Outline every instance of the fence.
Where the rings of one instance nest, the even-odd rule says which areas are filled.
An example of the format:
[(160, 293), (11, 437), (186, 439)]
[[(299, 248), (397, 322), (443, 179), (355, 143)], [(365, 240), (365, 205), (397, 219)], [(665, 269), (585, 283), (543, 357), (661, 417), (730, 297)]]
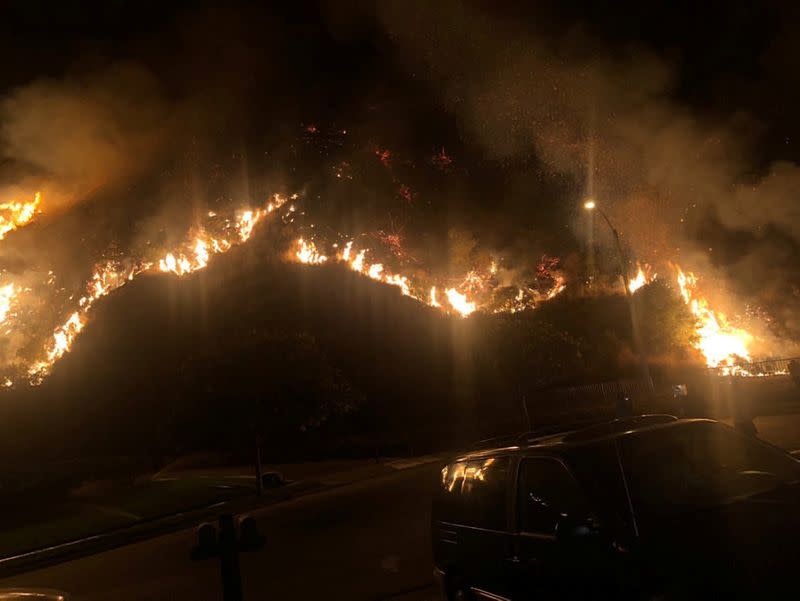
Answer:
[[(619, 398), (625, 396), (633, 400), (635, 411), (639, 408), (640, 400), (649, 398), (652, 394), (651, 385), (643, 380), (631, 379), (613, 381), (569, 387), (555, 388), (544, 392), (537, 407), (529, 406), (531, 413), (543, 417), (548, 421), (569, 417), (572, 422), (601, 416), (614, 416)], [(544, 400), (544, 407), (540, 402)]]
[[(800, 357), (793, 358), (773, 359), (749, 363), (737, 364), (733, 371), (733, 375), (741, 375), (747, 377), (765, 377), (785, 375), (789, 375), (790, 363), (793, 362), (800, 364)], [(719, 367), (717, 368), (710, 368), (711, 374), (720, 376), (730, 375), (731, 368), (727, 367)]]
[[(560, 387), (542, 391), (536, 400), (527, 405), (533, 421), (575, 421), (615, 415), (618, 401), (622, 395), (632, 398), (634, 413), (667, 413), (721, 417), (730, 414), (735, 404), (746, 402), (756, 414), (768, 414), (791, 407), (795, 410), (800, 407), (799, 391), (795, 383), (787, 377), (790, 373), (790, 365), (793, 361), (800, 366), (800, 357), (767, 360), (741, 364), (737, 374), (745, 377), (737, 378), (721, 369), (678, 370), (660, 374), (653, 389), (642, 379), (626, 379), (584, 385)], [(673, 385), (684, 384), (683, 393), (689, 395), (676, 397)]]

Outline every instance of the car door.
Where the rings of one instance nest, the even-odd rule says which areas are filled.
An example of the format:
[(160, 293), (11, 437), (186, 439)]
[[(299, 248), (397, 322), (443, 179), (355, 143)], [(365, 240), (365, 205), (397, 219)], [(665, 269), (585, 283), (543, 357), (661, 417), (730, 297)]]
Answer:
[(464, 472), (461, 494), (463, 507), (462, 524), (458, 526), (460, 551), (466, 579), (477, 596), (502, 594), (507, 578), (507, 560), (511, 546), (509, 518), (512, 465), (512, 458), (508, 456), (482, 458), (469, 461)]
[(591, 512), (585, 495), (565, 464), (558, 459), (551, 457), (526, 457), (521, 460), (518, 469), (516, 504), (517, 531), (515, 535), (513, 561), (517, 567), (514, 583), (514, 598), (523, 599), (542, 596), (559, 598), (571, 588), (575, 565), (569, 565), (572, 558), (567, 557), (566, 546), (559, 539), (559, 529), (579, 516), (588, 516)]

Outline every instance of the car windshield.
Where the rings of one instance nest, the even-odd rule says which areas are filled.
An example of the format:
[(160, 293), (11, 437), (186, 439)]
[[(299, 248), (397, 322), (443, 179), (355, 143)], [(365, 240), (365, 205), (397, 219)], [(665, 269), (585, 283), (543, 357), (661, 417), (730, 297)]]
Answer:
[(800, 464), (784, 453), (755, 439), (742, 435), (724, 425), (708, 422), (697, 422), (691, 424), (632, 435), (621, 440), (620, 453), (632, 501), (638, 517), (644, 521), (713, 506), (717, 506), (768, 492), (800, 480)]

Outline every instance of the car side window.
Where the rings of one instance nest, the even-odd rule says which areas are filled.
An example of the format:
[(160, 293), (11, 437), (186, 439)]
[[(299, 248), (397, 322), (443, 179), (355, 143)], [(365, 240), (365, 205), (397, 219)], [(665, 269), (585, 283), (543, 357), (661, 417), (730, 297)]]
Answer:
[(518, 510), (520, 530), (526, 532), (554, 535), (559, 522), (570, 516), (585, 515), (589, 513), (588, 503), (580, 487), (568, 470), (561, 462), (550, 458), (528, 458), (521, 462), (519, 471), (518, 502)]
[(494, 530), (504, 530), (508, 527), (507, 518), (510, 462), (508, 457), (486, 457), (479, 459), (452, 463), (443, 469), (441, 475), (441, 486), (434, 503), (434, 510), (440, 520)]
[(491, 457), (468, 462), (464, 472), (462, 490), (462, 519), (465, 524), (488, 529), (503, 530), (507, 529), (508, 487), (509, 459), (505, 457)]
[(465, 471), (468, 464), (464, 461), (452, 463), (444, 467), (441, 472), (441, 485), (434, 500), (434, 511), (440, 520), (451, 522), (457, 522), (461, 521), (463, 512), (461, 495)]

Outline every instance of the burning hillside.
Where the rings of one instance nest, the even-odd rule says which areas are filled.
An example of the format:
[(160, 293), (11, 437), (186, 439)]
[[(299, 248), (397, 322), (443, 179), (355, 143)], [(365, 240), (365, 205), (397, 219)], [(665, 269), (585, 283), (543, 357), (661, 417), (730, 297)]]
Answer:
[[(669, 63), (651, 54), (617, 56), (593, 38), (578, 43), (565, 32), (541, 38), (527, 30), (495, 27), (503, 21), (473, 5), (458, 11), (461, 27), (453, 28), (447, 5), (425, 7), (413, 16), (392, 2), (371, 10), (369, 44), (383, 39), (396, 59), (360, 70), (341, 67), (365, 58), (341, 42), (360, 28), (345, 27), (349, 12), (320, 29), (338, 34), (313, 36), (317, 59), (329, 69), (313, 68), (320, 95), (308, 94), (307, 50), (291, 35), (266, 28), (257, 7), (204, 16), (157, 39), (176, 46), (174, 57), (151, 60), (112, 56), (98, 61), (76, 61), (74, 70), (32, 72), (1, 93), (0, 114), (0, 376), (4, 382), (39, 384), (79, 338), (100, 300), (137, 278), (159, 274), (182, 277), (204, 269), (215, 257), (247, 242), (268, 218), (283, 224), (274, 241), (283, 257), (311, 268), (354, 274), (445, 316), (467, 319), (524, 314), (554, 299), (620, 294), (619, 265), (630, 271), (626, 292), (637, 296), (655, 279), (676, 293), (696, 321), (692, 346), (707, 366), (746, 375), (748, 361), (785, 351), (764, 338), (767, 332), (791, 341), (800, 336), (794, 308), (800, 276), (783, 278), (796, 244), (791, 229), (766, 217), (784, 213), (786, 190), (793, 190), (793, 168), (784, 164), (762, 180), (747, 166), (735, 137), (700, 119), (671, 95)], [(619, 228), (620, 249), (601, 226), (584, 231), (579, 199), (591, 196)], [(762, 192), (769, 207), (755, 220), (780, 230), (746, 231), (754, 196)], [(222, 26), (237, 43), (212, 49), (206, 41)], [(753, 280), (751, 260), (773, 271), (767, 286)], [(273, 190), (301, 191), (296, 206), (280, 196), (261, 202)], [(741, 211), (721, 211), (732, 196)], [(271, 58), (286, 57), (279, 69)]]
[[(537, 303), (552, 298), (565, 289), (564, 275), (557, 268), (559, 262), (550, 260), (550, 269), (545, 276), (535, 281), (507, 286), (501, 286), (497, 277), (498, 265), (494, 260), (485, 271), (474, 269), (468, 272), (459, 282), (432, 283), (414, 280), (410, 276), (391, 272), (380, 262), (371, 262), (369, 248), (355, 248), (353, 239), (331, 245), (330, 254), (319, 250), (316, 243), (300, 237), (296, 242), (296, 248), (292, 258), (306, 265), (319, 265), (331, 262), (341, 263), (353, 271), (378, 282), (399, 288), (402, 294), (434, 308), (466, 317), (477, 311), (492, 313), (513, 313), (535, 307)], [(547, 259), (540, 264), (540, 273)], [(508, 295), (513, 296), (513, 301), (509, 302)]]
[[(670, 263), (664, 267), (672, 274), (672, 280), (679, 294), (695, 321), (694, 335), (691, 343), (703, 356), (708, 367), (718, 369), (723, 375), (750, 375), (746, 366), (751, 360), (750, 348), (756, 337), (746, 329), (732, 325), (724, 313), (714, 310), (707, 298), (701, 294), (698, 284), (700, 278), (693, 273), (684, 271), (678, 264)], [(636, 271), (628, 281), (629, 292), (633, 294), (659, 277), (650, 265), (636, 262)]]
[[(466, 317), (477, 311), (489, 313), (511, 313), (535, 308), (537, 304), (551, 299), (566, 289), (566, 280), (562, 271), (548, 277), (548, 287), (535, 289), (518, 286), (511, 290), (513, 297), (504, 297), (494, 278), (497, 268), (494, 261), (487, 272), (470, 271), (456, 286), (416, 282), (407, 276), (388, 271), (382, 263), (370, 263), (366, 258), (368, 249), (353, 249), (353, 240), (347, 241), (341, 248), (335, 242), (331, 248), (332, 252), (322, 252), (313, 241), (299, 238), (290, 257), (306, 265), (323, 265), (331, 262), (342, 263), (355, 272), (378, 282), (398, 287), (402, 294), (436, 309)], [(692, 344), (702, 355), (708, 367), (719, 369), (722, 374), (750, 375), (746, 365), (752, 360), (750, 349), (755, 337), (746, 329), (732, 325), (724, 314), (711, 308), (709, 301), (698, 290), (698, 277), (673, 264), (669, 264), (666, 269), (672, 273), (672, 284), (688, 308), (696, 323)], [(637, 263), (635, 273), (628, 281), (629, 292), (633, 294), (659, 277), (651, 266)], [(540, 272), (546, 262), (546, 258), (539, 266)]]
[[(206, 267), (213, 256), (224, 253), (236, 246), (248, 241), (259, 221), (283, 207), (287, 198), (276, 195), (261, 207), (242, 209), (225, 216), (209, 211), (204, 223), (188, 233), (185, 243), (177, 248), (150, 256), (129, 256), (116, 260), (105, 260), (96, 265), (82, 295), (74, 301), (73, 308), (45, 341), (38, 341), (42, 349), (29, 360), (22, 358), (4, 366), (6, 386), (20, 379), (26, 379), (32, 384), (39, 384), (49, 373), (54, 364), (68, 352), (85, 325), (95, 302), (113, 292), (139, 276), (151, 273), (169, 273), (179, 276), (190, 274)], [(55, 285), (56, 280), (51, 271), (46, 287), (35, 290), (7, 281), (11, 276), (5, 273), (0, 291), (0, 322), (7, 337), (22, 335), (31, 337), (31, 343), (36, 345), (39, 323), (52, 320), (52, 310), (59, 291)], [(40, 201), (39, 194), (26, 211), (18, 213), (13, 229), (23, 226), (30, 221)], [(40, 313), (22, 310), (27, 305), (40, 306)], [(22, 206), (10, 202), (9, 206)]]
[[(287, 228), (292, 231), (296, 207), (281, 196), (276, 195), (261, 207), (241, 209), (224, 215), (208, 210), (201, 224), (186, 234), (183, 244), (146, 255), (125, 257), (101, 261), (95, 267), (82, 295), (68, 297), (74, 304), (44, 340), (39, 339), (40, 350), (6, 365), (4, 370), (6, 386), (24, 379), (37, 385), (49, 374), (54, 364), (68, 352), (88, 320), (94, 303), (141, 275), (163, 273), (184, 276), (205, 268), (213, 257), (249, 240), (259, 221), (278, 211)], [(561, 270), (557, 259), (544, 256), (534, 271), (538, 275), (532, 280), (500, 283), (497, 256), (483, 269), (472, 269), (456, 280), (437, 279), (427, 271), (416, 266), (411, 273), (402, 273), (378, 259), (375, 251), (356, 242), (362, 237), (339, 236), (336, 242), (328, 242), (316, 237), (295, 239), (287, 253), (288, 259), (310, 266), (337, 264), (368, 279), (397, 289), (400, 294), (440, 311), (462, 317), (478, 312), (492, 314), (525, 311), (554, 298), (567, 288), (567, 274)], [(708, 366), (722, 369), (724, 373), (748, 374), (745, 364), (751, 360), (750, 346), (754, 338), (747, 330), (731, 325), (723, 314), (712, 309), (697, 287), (698, 278), (676, 266), (670, 266), (678, 292), (696, 321), (694, 346), (703, 355)], [(0, 284), (0, 319), (6, 336), (29, 335), (31, 346), (36, 344), (39, 323), (52, 320), (52, 305), (57, 293), (55, 276), (51, 272), (45, 287), (36, 289), (18, 284), (8, 273)], [(15, 210), (7, 222), (9, 232), (30, 222), (40, 208), (41, 199), (38, 194), (30, 204), (6, 203)], [(637, 264), (636, 271), (628, 282), (632, 294), (658, 277), (650, 265)], [(39, 306), (39, 312), (22, 311), (26, 305)]]

